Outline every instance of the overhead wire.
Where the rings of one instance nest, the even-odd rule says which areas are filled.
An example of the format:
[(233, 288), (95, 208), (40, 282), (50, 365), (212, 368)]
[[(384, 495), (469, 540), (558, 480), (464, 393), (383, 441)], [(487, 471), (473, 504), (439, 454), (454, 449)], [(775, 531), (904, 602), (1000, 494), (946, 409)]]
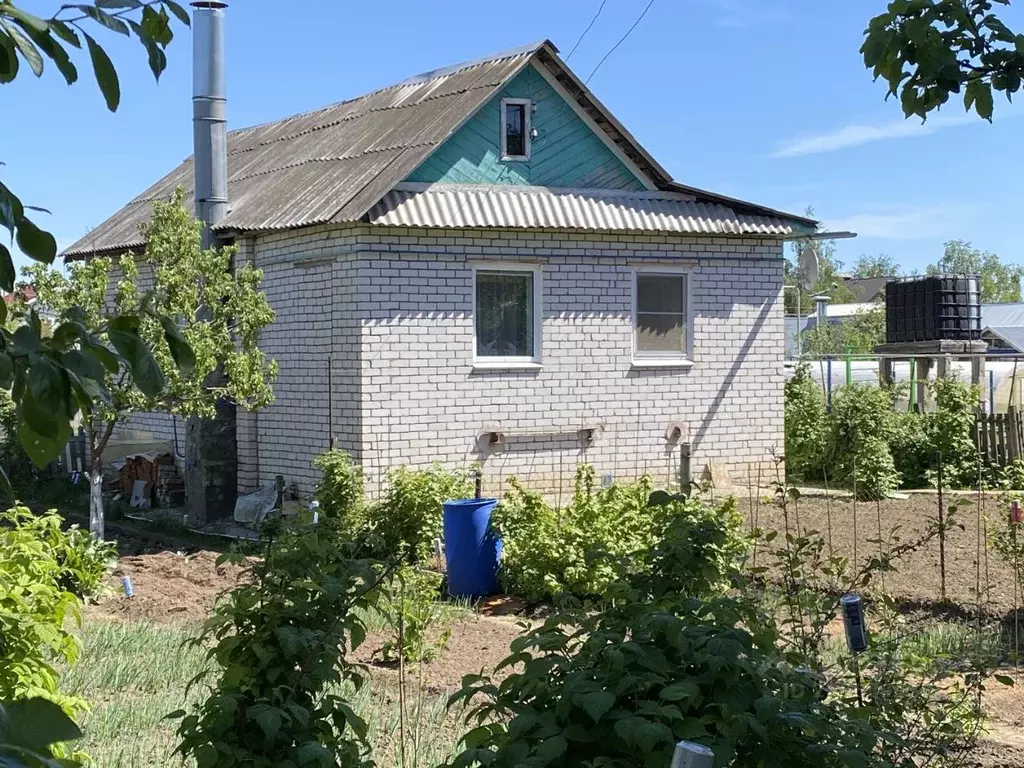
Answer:
[(586, 28), (580, 36), (566, 58), (566, 62), (568, 62), (576, 51), (583, 40), (592, 28), (600, 16), (608, 0), (602, 0), (597, 11)]
[(640, 23), (657, 0), (650, 0), (647, 5), (630, 28), (626, 32), (605, 55), (594, 68), (584, 82), (587, 85), (603, 64), (614, 52), (630, 35)]

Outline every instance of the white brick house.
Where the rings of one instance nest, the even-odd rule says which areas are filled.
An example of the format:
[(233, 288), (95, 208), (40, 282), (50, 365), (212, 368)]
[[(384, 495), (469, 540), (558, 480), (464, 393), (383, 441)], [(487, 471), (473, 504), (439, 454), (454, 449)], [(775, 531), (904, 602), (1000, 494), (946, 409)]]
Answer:
[[(713, 460), (741, 484), (766, 468), (782, 434), (783, 340), (782, 284), (784, 240), (815, 229), (813, 221), (679, 185), (647, 154), (558, 58), (550, 42), (430, 73), (337, 106), (229, 135), (230, 213), (217, 232), (240, 245), (240, 256), (264, 270), (264, 288), (278, 316), (260, 342), (281, 366), (274, 405), (257, 414), (237, 413), (238, 491), (272, 483), (277, 474), (309, 491), (317, 478), (310, 461), (333, 441), (363, 464), (371, 492), (387, 469), (400, 465), (482, 463), (487, 489), (495, 493), (511, 474), (563, 495), (580, 460), (623, 480), (649, 471), (659, 483), (677, 481), (681, 441), (691, 443), (694, 475)], [(151, 202), (192, 181), (188, 161), (66, 252), (70, 259), (142, 246), (136, 230)], [(173, 424), (164, 417), (141, 414), (132, 427), (170, 440)]]

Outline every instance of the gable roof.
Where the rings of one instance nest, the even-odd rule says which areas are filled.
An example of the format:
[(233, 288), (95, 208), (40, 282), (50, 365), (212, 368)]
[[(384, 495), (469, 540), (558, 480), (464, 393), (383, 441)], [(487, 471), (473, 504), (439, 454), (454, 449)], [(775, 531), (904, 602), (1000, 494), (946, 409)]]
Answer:
[(989, 326), (984, 328), (984, 334), (990, 334), (996, 337), (1002, 341), (1009, 347), (1018, 352), (1024, 352), (1024, 326)]
[[(721, 205), (745, 215), (780, 217), (797, 230), (814, 229), (815, 221), (677, 184), (559, 59), (554, 44), (544, 41), (479, 59), (427, 72), (374, 92), (317, 110), (228, 133), (228, 214), (214, 229), (221, 232), (267, 231), (366, 220), (367, 213), (508, 82), (532, 62), (546, 69), (616, 146), (658, 189), (691, 195), (696, 202)], [(144, 246), (139, 227), (149, 218), (152, 201), (169, 199), (177, 186), (193, 191), (193, 166), (191, 157), (62, 253), (67, 260)]]

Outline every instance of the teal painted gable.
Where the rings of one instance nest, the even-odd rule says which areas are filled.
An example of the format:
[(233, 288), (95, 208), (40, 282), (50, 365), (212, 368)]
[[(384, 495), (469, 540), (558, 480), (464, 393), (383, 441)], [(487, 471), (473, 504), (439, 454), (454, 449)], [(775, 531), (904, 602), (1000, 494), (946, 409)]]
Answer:
[[(642, 190), (645, 186), (532, 66), (528, 66), (463, 126), (432, 153), (405, 181), (427, 183), (475, 183), (577, 188), (604, 188)], [(538, 134), (532, 141), (530, 159), (523, 161), (502, 161), (500, 155), (500, 103), (502, 98), (529, 98), (536, 107), (530, 119)]]

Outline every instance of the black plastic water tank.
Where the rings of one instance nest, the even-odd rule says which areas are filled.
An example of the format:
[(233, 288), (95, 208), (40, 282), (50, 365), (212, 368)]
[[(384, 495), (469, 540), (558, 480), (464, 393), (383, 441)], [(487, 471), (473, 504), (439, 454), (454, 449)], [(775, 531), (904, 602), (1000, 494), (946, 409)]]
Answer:
[(978, 340), (981, 336), (979, 278), (973, 275), (941, 274), (931, 276), (906, 278), (889, 281), (886, 285), (886, 342), (893, 343), (951, 340), (960, 341)]

